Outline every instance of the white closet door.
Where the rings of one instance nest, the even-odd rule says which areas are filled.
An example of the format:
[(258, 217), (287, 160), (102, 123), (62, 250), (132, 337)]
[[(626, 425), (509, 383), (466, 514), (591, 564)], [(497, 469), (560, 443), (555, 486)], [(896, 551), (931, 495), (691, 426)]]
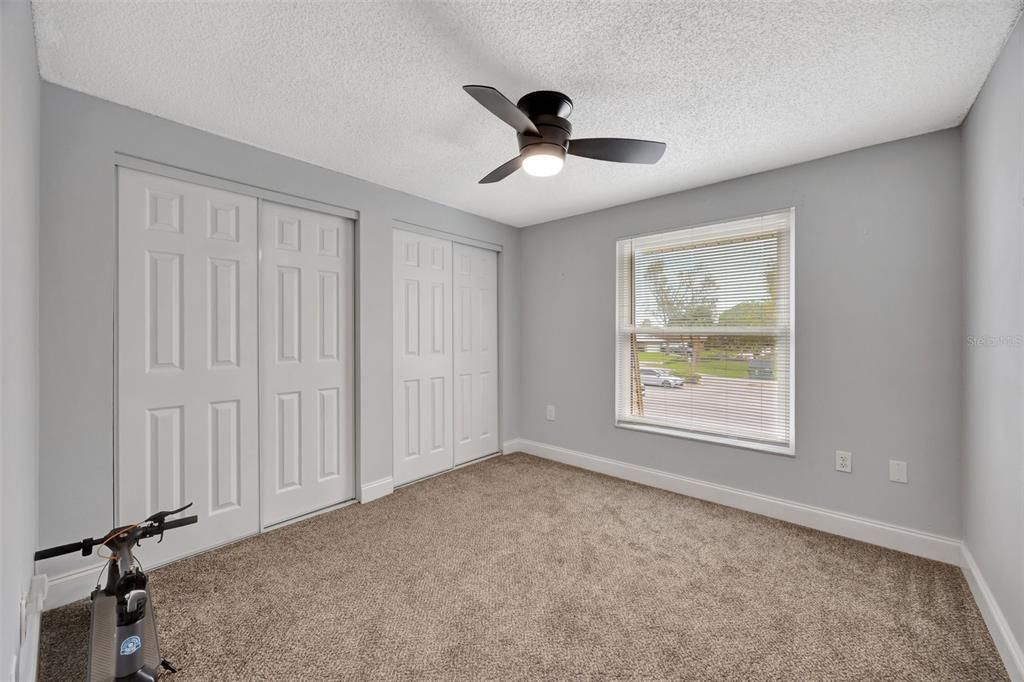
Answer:
[(345, 219), (264, 201), (261, 205), (261, 290), (260, 309), (262, 489), (263, 521), (265, 527), (354, 497), (354, 330), (353, 223)]
[(461, 464), (498, 451), (497, 312), (497, 254), (493, 251), (456, 243), (453, 247), (454, 279), (454, 464)]
[(155, 565), (259, 531), (258, 478), (257, 293), (257, 201), (253, 198), (120, 168), (118, 172), (118, 297), (117, 523), (136, 522), (155, 512), (195, 503), (187, 513), (199, 515), (199, 523), (167, 534), (162, 543), (149, 542), (143, 553), (147, 565)]
[(394, 261), (394, 476), (396, 484), (402, 484), (451, 468), (453, 464), (452, 427), (452, 295), (451, 242), (395, 229), (393, 233)]

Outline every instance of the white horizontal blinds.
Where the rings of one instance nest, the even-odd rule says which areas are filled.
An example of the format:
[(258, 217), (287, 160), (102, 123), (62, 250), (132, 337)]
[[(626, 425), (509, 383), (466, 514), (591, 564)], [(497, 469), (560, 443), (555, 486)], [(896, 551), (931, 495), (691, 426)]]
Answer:
[[(787, 449), (792, 441), (791, 294), (791, 210), (732, 222), (627, 239), (619, 242), (618, 313), (618, 419)], [(644, 386), (639, 400), (621, 392), (640, 385)]]

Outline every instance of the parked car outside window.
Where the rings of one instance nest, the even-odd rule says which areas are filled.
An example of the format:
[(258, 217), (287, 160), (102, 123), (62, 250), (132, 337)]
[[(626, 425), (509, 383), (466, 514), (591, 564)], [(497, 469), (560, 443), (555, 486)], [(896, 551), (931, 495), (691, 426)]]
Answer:
[(774, 368), (773, 361), (770, 359), (755, 359), (751, 361), (748, 366), (748, 377), (754, 379), (774, 379)]
[(685, 383), (683, 379), (673, 374), (668, 370), (664, 369), (641, 367), (640, 372), (641, 384), (671, 388), (678, 388), (684, 386)]

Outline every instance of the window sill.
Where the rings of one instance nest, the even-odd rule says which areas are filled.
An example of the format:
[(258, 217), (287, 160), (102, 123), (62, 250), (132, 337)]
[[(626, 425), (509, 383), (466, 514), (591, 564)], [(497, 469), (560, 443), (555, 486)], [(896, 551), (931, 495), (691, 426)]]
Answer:
[(635, 421), (616, 420), (615, 427), (625, 429), (685, 439), (711, 443), (760, 452), (791, 457), (795, 457), (795, 450), (792, 444), (785, 446), (779, 445), (763, 444), (735, 438), (705, 434)]

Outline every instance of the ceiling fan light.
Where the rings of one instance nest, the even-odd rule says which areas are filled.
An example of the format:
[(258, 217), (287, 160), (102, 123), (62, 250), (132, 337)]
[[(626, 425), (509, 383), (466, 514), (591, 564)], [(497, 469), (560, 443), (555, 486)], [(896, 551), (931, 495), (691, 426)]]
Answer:
[(564, 165), (564, 150), (554, 145), (550, 145), (551, 149), (538, 150), (535, 152), (524, 156), (522, 163), (522, 168), (527, 174), (537, 177), (548, 177), (556, 175), (561, 171)]

